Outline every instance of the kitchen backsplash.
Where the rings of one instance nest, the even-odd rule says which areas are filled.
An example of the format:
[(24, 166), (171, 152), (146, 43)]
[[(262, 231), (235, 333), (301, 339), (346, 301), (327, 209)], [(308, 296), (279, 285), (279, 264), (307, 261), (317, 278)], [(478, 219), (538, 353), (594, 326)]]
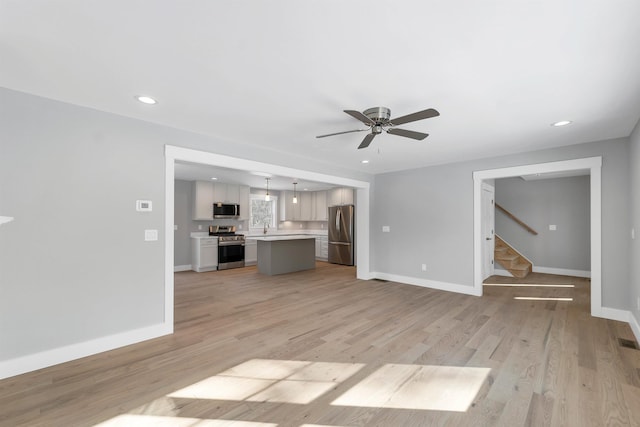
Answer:
[(327, 221), (285, 221), (278, 224), (278, 228), (281, 230), (317, 230), (327, 230)]

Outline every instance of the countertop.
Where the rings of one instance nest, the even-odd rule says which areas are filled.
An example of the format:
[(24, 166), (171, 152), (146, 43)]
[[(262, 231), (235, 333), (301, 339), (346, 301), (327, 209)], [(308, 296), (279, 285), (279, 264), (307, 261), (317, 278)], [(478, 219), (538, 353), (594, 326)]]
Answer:
[[(302, 230), (298, 231), (294, 230), (283, 230), (273, 231), (269, 230), (267, 234), (260, 233), (258, 234), (248, 233), (240, 231), (236, 234), (244, 234), (246, 239), (258, 240), (256, 239), (268, 237), (281, 237), (290, 239), (293, 237), (300, 238), (304, 238), (327, 237), (327, 230)], [(219, 236), (209, 236), (208, 232), (191, 232), (190, 237), (195, 239), (210, 238), (216, 238)], [(269, 239), (273, 241), (277, 239)], [(288, 239), (280, 239), (284, 241)]]
[(207, 233), (209, 232), (191, 232), (190, 235), (190, 237), (195, 239), (212, 238), (218, 238), (218, 236), (211, 236)]
[(264, 236), (247, 236), (247, 240), (248, 239), (259, 241), (284, 241), (297, 240), (310, 239), (314, 239), (318, 236), (310, 235), (297, 235), (274, 235), (268, 236), (270, 235)]

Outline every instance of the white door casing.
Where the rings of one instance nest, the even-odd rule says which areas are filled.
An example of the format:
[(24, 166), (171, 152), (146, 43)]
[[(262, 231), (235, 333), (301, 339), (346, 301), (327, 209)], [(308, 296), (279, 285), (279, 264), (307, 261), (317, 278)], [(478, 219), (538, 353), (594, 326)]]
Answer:
[(488, 277), (494, 274), (494, 270), (495, 224), (495, 188), (489, 184), (482, 182), (482, 243), (482, 252), (483, 262), (482, 279), (484, 280)]

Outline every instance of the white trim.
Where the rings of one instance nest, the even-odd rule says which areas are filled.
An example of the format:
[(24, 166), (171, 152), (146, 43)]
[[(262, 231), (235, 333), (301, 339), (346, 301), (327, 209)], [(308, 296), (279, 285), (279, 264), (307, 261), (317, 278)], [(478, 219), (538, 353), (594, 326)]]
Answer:
[(175, 188), (175, 162), (171, 159), (165, 156), (165, 264), (164, 315), (164, 324), (173, 334), (174, 322), (174, 276), (173, 272), (174, 256), (174, 214), (175, 208), (174, 204)]
[(630, 310), (628, 318), (628, 322), (633, 332), (637, 342), (640, 342), (640, 325), (637, 320), (633, 314)]
[(473, 202), (474, 220), (474, 289), (478, 295), (482, 295), (482, 252), (481, 219), (481, 190), (483, 181), (487, 180), (541, 173), (557, 172), (588, 169), (590, 174), (591, 260), (591, 316), (606, 317), (607, 311), (603, 311), (602, 305), (601, 242), (601, 208), (602, 204), (601, 183), (601, 177), (602, 157), (595, 157), (510, 167), (473, 172), (473, 179), (474, 197)]
[[(493, 220), (491, 225), (492, 229), (493, 236), (493, 243), (494, 251), (491, 255), (491, 264), (488, 272), (484, 270), (484, 259), (483, 262), (483, 281), (495, 273), (495, 261), (494, 257), (495, 251), (495, 196), (495, 186), (489, 184), (483, 181), (481, 186), (481, 190), (489, 192), (491, 194), (492, 200)], [(485, 225), (483, 221), (481, 221), (483, 228)], [(483, 198), (484, 200), (484, 193), (481, 193)], [(482, 206), (482, 200), (481, 203)]]
[(151, 326), (116, 334), (58, 348), (24, 356), (0, 362), (0, 379), (7, 378), (73, 360), (133, 344), (172, 333), (172, 324), (170, 329), (165, 323)]
[(602, 307), (600, 311), (600, 315), (596, 317), (601, 317), (606, 319), (624, 322), (629, 324), (630, 318), (630, 311), (606, 307)]
[(399, 283), (413, 285), (433, 289), (458, 293), (476, 296), (480, 296), (473, 287), (451, 283), (411, 277), (385, 273), (376, 272), (372, 272), (372, 278), (391, 281)]
[(367, 280), (371, 278), (370, 268), (369, 225), (370, 199), (369, 201), (370, 182), (363, 181), (271, 164), (233, 157), (202, 151), (169, 145), (165, 145), (165, 233), (167, 237), (165, 244), (165, 320), (170, 318), (173, 325), (173, 305), (174, 283), (173, 277), (174, 225), (174, 182), (175, 176), (174, 165), (176, 160), (242, 170), (253, 171), (285, 176), (294, 176), (301, 179), (326, 183), (341, 186), (356, 188), (356, 253), (357, 267), (356, 274), (358, 279)]
[(560, 268), (554, 268), (537, 266), (533, 266), (532, 271), (535, 273), (540, 273), (556, 275), (572, 276), (574, 277), (591, 278), (591, 271), (579, 270), (568, 269)]
[(174, 272), (180, 272), (192, 270), (192, 268), (191, 264), (187, 265), (182, 265), (174, 266)]

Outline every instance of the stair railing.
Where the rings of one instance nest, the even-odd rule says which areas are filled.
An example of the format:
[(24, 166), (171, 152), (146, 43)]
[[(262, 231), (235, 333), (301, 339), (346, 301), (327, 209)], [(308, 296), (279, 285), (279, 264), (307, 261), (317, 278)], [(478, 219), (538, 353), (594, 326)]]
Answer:
[(533, 229), (514, 215), (496, 203), (495, 206), (510, 218), (524, 228), (530, 233), (534, 235), (535, 235), (539, 234)]

